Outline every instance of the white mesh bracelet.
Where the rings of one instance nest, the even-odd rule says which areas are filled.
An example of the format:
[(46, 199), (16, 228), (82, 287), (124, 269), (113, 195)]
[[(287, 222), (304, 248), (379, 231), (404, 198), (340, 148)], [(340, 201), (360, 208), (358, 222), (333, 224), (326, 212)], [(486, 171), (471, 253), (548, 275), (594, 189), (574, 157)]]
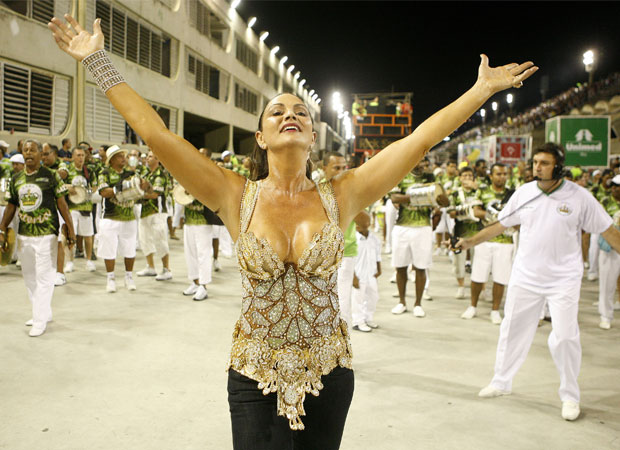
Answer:
[(96, 83), (101, 89), (105, 93), (111, 88), (121, 83), (125, 83), (125, 80), (112, 63), (105, 50), (99, 50), (89, 55), (82, 60), (82, 63), (89, 72), (90, 72)]

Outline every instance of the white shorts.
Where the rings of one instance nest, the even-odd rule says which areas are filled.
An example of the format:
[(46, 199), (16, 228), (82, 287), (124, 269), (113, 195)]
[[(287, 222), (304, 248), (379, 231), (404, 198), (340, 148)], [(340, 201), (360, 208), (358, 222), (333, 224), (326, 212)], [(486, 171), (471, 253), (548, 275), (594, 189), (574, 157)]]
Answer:
[(411, 227), (396, 225), (392, 232), (392, 265), (397, 268), (402, 267), (406, 267), (411, 264), (418, 269), (428, 269), (432, 264), (433, 232), (431, 226)]
[(135, 258), (136, 254), (137, 220), (127, 221), (120, 221), (102, 218), (99, 224), (98, 237), (99, 243), (97, 251), (97, 255), (104, 259), (111, 260), (116, 259), (117, 253), (117, 249), (120, 256), (126, 258)]
[(475, 247), (475, 254), (472, 265), (471, 281), (478, 283), (486, 283), (489, 278), (489, 274), (492, 273), (493, 281), (506, 286), (509, 282), (512, 265), (513, 244), (490, 242), (484, 242)]
[(151, 215), (143, 218), (142, 217), (139, 223), (139, 236), (141, 249), (146, 256), (155, 253), (157, 257), (162, 257), (169, 253), (167, 218), (166, 213), (155, 213)]
[(226, 226), (220, 225), (213, 225), (213, 239), (219, 239), (225, 237), (224, 233), (226, 232), (225, 227)]
[[(63, 242), (63, 235), (62, 230), (63, 226), (65, 223), (64, 219), (61, 214), (59, 210), (57, 213), (58, 214), (59, 224), (57, 240), (59, 242)], [(75, 223), (74, 226), (75, 228)]]
[(79, 211), (75, 210), (71, 210), (71, 215), (73, 223), (75, 234), (77, 236), (89, 237), (94, 235), (94, 230), (92, 218), (92, 214), (90, 212), (87, 216), (83, 216)]

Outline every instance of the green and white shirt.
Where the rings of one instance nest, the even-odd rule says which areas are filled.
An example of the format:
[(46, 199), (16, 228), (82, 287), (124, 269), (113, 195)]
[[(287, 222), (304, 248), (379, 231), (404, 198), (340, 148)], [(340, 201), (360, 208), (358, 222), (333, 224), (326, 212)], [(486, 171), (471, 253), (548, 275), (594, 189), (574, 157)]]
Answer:
[(159, 166), (153, 171), (147, 170), (143, 177), (151, 184), (153, 191), (158, 192), (158, 197), (154, 199), (145, 199), (141, 200), (142, 205), (141, 214), (141, 219), (152, 215), (156, 213), (167, 213), (166, 200), (166, 195), (168, 191), (168, 179), (161, 165)]
[[(73, 186), (80, 186), (89, 189), (91, 186), (91, 180), (92, 174), (83, 166), (81, 170), (77, 169), (73, 161), (67, 164), (65, 169), (68, 174), (64, 182)], [(67, 197), (67, 202), (70, 210), (83, 211), (92, 211), (92, 201), (87, 201), (80, 204), (75, 204)]]
[(67, 191), (63, 181), (56, 172), (42, 165), (35, 173), (28, 175), (25, 170), (20, 171), (11, 178), (7, 200), (18, 208), (19, 223), (18, 234), (25, 236), (43, 236), (52, 234), (59, 235), (59, 221), (57, 205), (57, 199), (66, 195)]
[[(413, 207), (408, 204), (400, 204), (399, 209), (399, 214), (395, 225), (411, 227), (418, 227), (431, 226), (431, 213), (433, 209), (432, 207)], [(401, 194), (407, 194), (407, 190), (412, 187), (419, 186), (423, 184), (434, 182), (435, 177), (431, 174), (424, 174), (420, 176), (409, 173), (405, 177), (398, 185), (398, 188)]]
[(205, 206), (200, 202), (198, 200), (194, 200), (193, 202), (185, 206), (185, 225), (208, 225), (208, 223), (204, 213)]
[[(133, 209), (135, 201), (120, 202), (114, 197), (109, 198), (103, 198), (102, 218), (120, 221), (129, 221), (136, 220)], [(110, 167), (105, 167), (101, 172), (98, 178), (98, 191), (108, 188), (112, 188), (122, 181), (135, 176), (134, 172), (128, 170), (124, 168), (120, 174)]]
[[(466, 220), (455, 219), (454, 236), (459, 237), (467, 238), (474, 235), (481, 230), (482, 226), (480, 221)], [(460, 187), (451, 193), (450, 197), (451, 205), (458, 206), (469, 203), (476, 198), (476, 190), (467, 190), (462, 187)]]
[[(502, 202), (508, 191), (505, 189), (500, 192), (496, 192), (491, 186), (479, 189), (476, 192), (476, 199), (481, 201), (484, 209), (487, 210), (491, 203), (497, 203), (497, 207)], [(488, 242), (492, 242), (512, 244), (513, 240), (512, 236), (503, 233), (489, 240)]]
[(601, 201), (601, 203), (606, 212), (612, 217), (613, 223), (616, 228), (620, 229), (620, 202), (615, 199), (612, 195), (608, 195), (610, 196), (604, 197)]

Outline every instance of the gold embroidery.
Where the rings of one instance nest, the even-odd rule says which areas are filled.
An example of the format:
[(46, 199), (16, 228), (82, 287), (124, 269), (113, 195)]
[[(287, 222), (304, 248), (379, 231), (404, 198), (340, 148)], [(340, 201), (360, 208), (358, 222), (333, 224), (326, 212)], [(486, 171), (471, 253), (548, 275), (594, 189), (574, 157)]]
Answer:
[(303, 402), (307, 393), (317, 396), (322, 388), (321, 376), (329, 374), (336, 366), (351, 368), (352, 353), (346, 323), (340, 319), (339, 305), (336, 285), (337, 269), (342, 257), (344, 246), (344, 237), (338, 225), (339, 212), (331, 184), (322, 182), (317, 188), (329, 220), (312, 239), (302, 254), (297, 264), (284, 264), (266, 239), (258, 240), (253, 233), (247, 231), (259, 191), (259, 184), (248, 180), (243, 194), (240, 215), (240, 234), (235, 246), (242, 277), (243, 296), (241, 316), (235, 327), (230, 361), (228, 367), (258, 382), (265, 395), (276, 391), (278, 400), (278, 414), (288, 418), (291, 430), (305, 429), (300, 417), (305, 414)]

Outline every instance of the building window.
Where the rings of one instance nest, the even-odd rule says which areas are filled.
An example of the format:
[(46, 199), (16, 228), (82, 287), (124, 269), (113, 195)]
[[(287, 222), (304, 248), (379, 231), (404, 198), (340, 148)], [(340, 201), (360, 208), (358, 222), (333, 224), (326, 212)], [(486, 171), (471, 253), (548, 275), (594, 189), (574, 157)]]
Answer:
[(2, 0), (0, 3), (1, 4), (20, 14), (38, 21), (42, 23), (47, 24), (55, 14), (55, 0)]
[(203, 59), (188, 50), (187, 69), (187, 79), (191, 86), (197, 90), (206, 94), (216, 99), (227, 101), (228, 93), (228, 87), (229, 75), (225, 72), (203, 60)]
[(23, 132), (44, 135), (57, 135), (62, 133), (66, 127), (69, 115), (69, 79), (32, 70), (27, 67), (0, 62), (0, 130)]
[(201, 34), (206, 36), (223, 49), (228, 38), (229, 28), (227, 24), (199, 0), (190, 0), (187, 2), (188, 8), (189, 21), (192, 27), (198, 30)]
[(255, 73), (258, 73), (258, 54), (253, 50), (241, 39), (238, 36), (236, 39), (236, 58), (239, 62), (249, 69)]
[(105, 49), (126, 59), (170, 78), (171, 70), (171, 51), (172, 39), (149, 25), (132, 18), (123, 10), (100, 0), (96, 0), (95, 7), (95, 16), (101, 19), (101, 27), (105, 38)]
[(257, 114), (259, 95), (242, 85), (235, 81), (235, 106), (245, 111), (255, 115)]
[(269, 66), (265, 63), (264, 68), (264, 80), (272, 87), (277, 91), (278, 89), (278, 77), (276, 72)]

